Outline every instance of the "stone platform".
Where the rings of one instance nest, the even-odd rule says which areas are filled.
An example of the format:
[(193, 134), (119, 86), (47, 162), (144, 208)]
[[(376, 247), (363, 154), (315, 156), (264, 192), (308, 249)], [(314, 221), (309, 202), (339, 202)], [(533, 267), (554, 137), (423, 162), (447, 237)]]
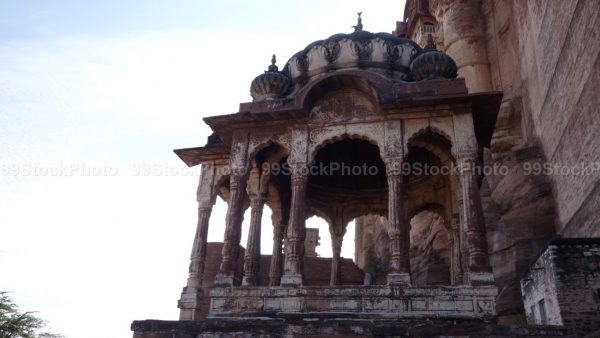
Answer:
[(160, 321), (156, 320), (134, 321), (131, 327), (135, 338), (192, 338), (225, 337), (261, 337), (265, 338), (286, 337), (436, 337), (454, 338), (479, 337), (513, 338), (520, 337), (572, 337), (566, 328), (554, 326), (509, 326), (496, 324), (495, 301), (497, 289), (493, 286), (415, 287), (382, 286), (358, 286), (250, 287), (213, 288), (210, 292), (210, 312), (204, 321)]
[(162, 321), (156, 320), (134, 321), (131, 326), (134, 338), (194, 338), (225, 337), (248, 338), (252, 337), (271, 338), (283, 338), (302, 337), (306, 338), (327, 337), (345, 338), (350, 337), (390, 337), (467, 338), (523, 338), (574, 337), (564, 327), (550, 326), (535, 326), (499, 325), (479, 320), (470, 320), (462, 319), (453, 320), (429, 319), (425, 320), (409, 319), (372, 319), (324, 318), (317, 316), (298, 318), (294, 316), (288, 318), (215, 318), (202, 321)]
[(250, 316), (274, 318), (289, 315), (329, 315), (338, 316), (342, 315), (353, 318), (417, 318), (482, 319), (495, 317), (495, 298), (497, 294), (497, 288), (493, 286), (420, 287), (403, 287), (402, 286), (353, 286), (345, 287), (309, 286), (293, 288), (273, 287), (251, 287), (213, 288), (210, 293), (211, 301), (210, 311), (207, 318)]

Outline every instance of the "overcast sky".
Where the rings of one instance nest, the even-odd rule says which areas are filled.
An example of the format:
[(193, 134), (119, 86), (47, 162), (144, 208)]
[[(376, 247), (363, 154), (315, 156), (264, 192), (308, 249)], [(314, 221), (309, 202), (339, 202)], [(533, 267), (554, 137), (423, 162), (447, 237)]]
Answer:
[[(287, 59), (313, 41), (341, 32), (349, 33), (356, 22), (356, 12), (363, 11), (364, 30), (391, 32), (402, 17), (403, 1), (265, 1), (162, 1), (140, 0), (66, 1), (2, 0), (0, 10), (0, 290), (7, 290), (24, 310), (39, 311), (39, 316), (49, 321), (51, 330), (71, 338), (130, 337), (129, 324), (136, 319), (178, 319), (176, 302), (185, 283), (196, 222), (196, 192), (199, 168), (188, 168), (172, 153), (172, 149), (204, 145), (210, 129), (202, 123), (202, 116), (236, 113), (240, 102), (250, 101), (249, 83), (269, 65), (271, 54), (277, 53), (280, 69)], [(219, 201), (211, 218), (209, 241), (222, 241), (226, 203)], [(331, 256), (329, 237), (325, 223), (311, 219), (308, 226), (321, 227), (321, 256)], [(270, 214), (264, 213), (262, 251), (271, 254)], [(353, 236), (347, 233), (342, 254), (353, 258)], [(241, 244), (245, 245), (248, 216)]]

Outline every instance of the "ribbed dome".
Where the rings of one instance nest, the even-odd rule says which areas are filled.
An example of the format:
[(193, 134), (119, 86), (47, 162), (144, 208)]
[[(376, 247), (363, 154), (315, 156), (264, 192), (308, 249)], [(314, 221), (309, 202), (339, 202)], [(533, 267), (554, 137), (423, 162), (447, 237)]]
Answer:
[(350, 68), (361, 68), (373, 71), (394, 79), (403, 80), (408, 72), (410, 64), (414, 57), (422, 52), (422, 48), (412, 40), (397, 37), (388, 33), (373, 33), (366, 31), (358, 30), (350, 34), (336, 34), (324, 40), (315, 41), (293, 56), (286, 64), (282, 72), (290, 77), (293, 84), (302, 83), (317, 75), (334, 70)]
[(415, 58), (411, 63), (409, 76), (411, 81), (419, 81), (429, 79), (433, 79), (444, 78), (448, 79), (457, 77), (457, 68), (456, 64), (452, 58), (443, 52), (437, 50), (430, 33), (428, 40), (428, 44), (423, 53)]
[(272, 63), (264, 73), (258, 76), (252, 81), (250, 89), (251, 96), (253, 97), (254, 101), (270, 100), (283, 97), (290, 89), (291, 82), (288, 76), (278, 71), (278, 67), (275, 65), (276, 59), (274, 54), (271, 61)]

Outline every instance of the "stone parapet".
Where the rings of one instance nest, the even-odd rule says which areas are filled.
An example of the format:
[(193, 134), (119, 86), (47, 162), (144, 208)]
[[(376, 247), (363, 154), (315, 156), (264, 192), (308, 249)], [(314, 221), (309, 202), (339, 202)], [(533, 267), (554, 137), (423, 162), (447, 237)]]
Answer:
[(347, 314), (360, 315), (361, 318), (441, 318), (490, 319), (495, 317), (495, 300), (498, 290), (492, 286), (425, 287), (419, 288), (405, 288), (393, 286), (362, 286), (360, 287), (299, 287), (295, 288), (267, 287), (213, 288), (210, 293), (211, 301), (210, 311), (207, 318), (245, 316), (277, 317), (292, 314), (330, 314), (334, 315)]

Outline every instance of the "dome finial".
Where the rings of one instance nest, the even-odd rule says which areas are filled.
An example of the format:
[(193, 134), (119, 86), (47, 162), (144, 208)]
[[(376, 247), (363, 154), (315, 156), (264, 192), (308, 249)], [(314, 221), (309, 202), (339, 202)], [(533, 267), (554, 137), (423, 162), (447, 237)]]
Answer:
[(351, 27), (354, 28), (354, 32), (362, 31), (363, 28), (362, 21), (361, 17), (362, 11), (361, 11), (356, 14), (358, 14), (357, 25)]
[(436, 51), (437, 49), (437, 47), (432, 36), (432, 34), (428, 34), (427, 40), (427, 44), (424, 49), (426, 51)]
[(271, 60), (271, 65), (268, 67), (268, 71), (271, 72), (276, 72), (278, 71), (278, 67), (276, 65), (276, 56), (277, 55), (273, 54)]

